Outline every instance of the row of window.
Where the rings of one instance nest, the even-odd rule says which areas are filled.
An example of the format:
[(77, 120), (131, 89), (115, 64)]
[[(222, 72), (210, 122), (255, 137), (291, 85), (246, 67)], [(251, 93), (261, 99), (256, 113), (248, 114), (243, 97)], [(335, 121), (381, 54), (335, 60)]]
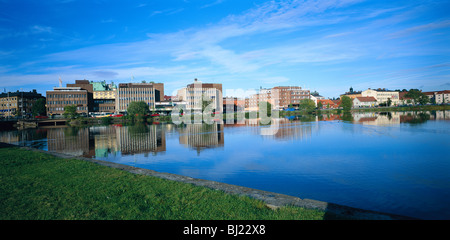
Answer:
[(118, 93), (121, 94), (153, 94), (153, 91), (147, 90), (146, 91), (140, 90), (119, 90)]
[(51, 99), (54, 98), (86, 98), (86, 94), (50, 94), (46, 97)]
[[(55, 111), (64, 111), (64, 108), (62, 107), (57, 107), (53, 108), (48, 108), (49, 113), (50, 112)], [(77, 107), (77, 111), (86, 111), (88, 110), (87, 107)]]
[(81, 104), (87, 104), (87, 101), (85, 100), (76, 100), (74, 101), (48, 101), (46, 102), (50, 105), (59, 105), (64, 104), (64, 105)]
[(120, 100), (135, 101), (139, 101), (154, 100), (154, 97), (119, 97)]

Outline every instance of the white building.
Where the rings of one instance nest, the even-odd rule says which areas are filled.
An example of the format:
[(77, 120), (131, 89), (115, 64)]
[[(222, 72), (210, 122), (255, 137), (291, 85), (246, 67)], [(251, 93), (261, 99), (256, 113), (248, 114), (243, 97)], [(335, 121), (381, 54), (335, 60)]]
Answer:
[(369, 89), (362, 92), (362, 97), (371, 97), (375, 98), (378, 104), (385, 103), (387, 103), (390, 98), (391, 102), (392, 100), (391, 105), (398, 105), (399, 103), (399, 93), (398, 91), (394, 91), (383, 89), (370, 89), (369, 87)]
[(358, 107), (373, 107), (377, 105), (377, 100), (373, 97), (357, 97), (353, 99), (353, 107), (357, 108)]
[(430, 102), (433, 102), (433, 100), (435, 104), (441, 104), (450, 103), (450, 90), (446, 90), (442, 91), (438, 91), (428, 92), (424, 92), (424, 94), (428, 96), (430, 98)]
[(194, 110), (195, 111), (202, 110), (202, 100), (210, 101), (213, 105), (216, 112), (223, 112), (223, 105), (222, 84), (210, 83), (203, 83), (195, 79), (194, 83), (190, 84), (183, 88), (177, 91), (177, 98), (181, 101), (186, 102), (186, 109)]

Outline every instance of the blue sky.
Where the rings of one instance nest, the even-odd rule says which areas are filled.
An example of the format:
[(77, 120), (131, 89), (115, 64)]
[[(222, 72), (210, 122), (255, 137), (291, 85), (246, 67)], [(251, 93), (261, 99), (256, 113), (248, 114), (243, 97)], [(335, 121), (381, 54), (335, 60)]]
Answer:
[(0, 0), (0, 91), (33, 90), (43, 93), (58, 85), (60, 76), (64, 85), (82, 79), (120, 83), (148, 81), (164, 82), (166, 96), (192, 82), (195, 77), (204, 82), (222, 83), (225, 96), (228, 88), (245, 90), (281, 86), (299, 86), (315, 91), (326, 97), (337, 97), (352, 86), (356, 91), (371, 88), (404, 89), (418, 88), (426, 91), (450, 89), (450, 1), (386, 1), (342, 0), (304, 1), (188, 0), (118, 1), (94, 0), (89, 1), (73, 0), (52, 0), (42, 1)]

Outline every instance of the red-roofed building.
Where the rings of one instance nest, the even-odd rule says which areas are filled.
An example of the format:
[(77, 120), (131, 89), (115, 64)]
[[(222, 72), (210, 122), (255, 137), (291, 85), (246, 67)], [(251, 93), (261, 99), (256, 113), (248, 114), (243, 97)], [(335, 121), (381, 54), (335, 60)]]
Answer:
[(325, 109), (337, 109), (339, 106), (340, 105), (336, 103), (329, 99), (319, 99), (318, 101), (317, 99), (317, 104), (321, 103), (322, 104), (322, 108)]
[(373, 97), (355, 97), (357, 98), (353, 99), (353, 107), (373, 107), (377, 105), (377, 100)]
[(427, 92), (422, 92), (430, 98), (430, 102), (438, 104), (446, 104), (450, 103), (450, 90), (445, 90), (441, 91), (437, 91)]

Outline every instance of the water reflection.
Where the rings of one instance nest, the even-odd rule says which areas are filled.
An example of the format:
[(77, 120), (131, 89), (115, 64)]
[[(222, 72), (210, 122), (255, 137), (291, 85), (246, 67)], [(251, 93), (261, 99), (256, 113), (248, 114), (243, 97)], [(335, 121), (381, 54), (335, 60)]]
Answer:
[(178, 126), (177, 130), (179, 134), (179, 142), (184, 145), (196, 150), (198, 154), (204, 149), (210, 148), (223, 147), (224, 145), (224, 135), (223, 131), (224, 125), (222, 124), (189, 124), (187, 125)]
[(236, 122), (232, 124), (195, 124), (179, 125), (167, 124), (157, 125), (139, 124), (128, 126), (115, 125), (107, 126), (96, 126), (80, 128), (69, 127), (61, 128), (52, 127), (48, 128), (30, 129), (18, 131), (5, 131), (0, 133), (0, 141), (8, 143), (18, 144), (22, 146), (31, 146), (36, 148), (78, 156), (91, 157), (106, 157), (112, 154), (132, 155), (141, 153), (162, 154), (167, 151), (166, 136), (169, 131), (178, 134), (178, 143), (199, 153), (206, 149), (215, 148), (223, 148), (225, 144), (224, 129), (238, 128), (253, 135), (265, 135), (262, 137), (278, 140), (289, 140), (310, 138), (313, 132), (317, 130), (318, 125), (307, 123), (322, 121), (342, 121), (356, 124), (380, 126), (390, 126), (405, 123), (413, 125), (422, 124), (431, 120), (450, 120), (450, 111), (446, 111), (406, 112), (363, 112), (334, 114), (328, 113), (315, 116), (290, 116), (272, 121), (276, 123), (276, 131), (268, 135), (261, 134), (263, 130), (274, 126), (259, 125), (259, 119), (248, 119), (242, 122)]

